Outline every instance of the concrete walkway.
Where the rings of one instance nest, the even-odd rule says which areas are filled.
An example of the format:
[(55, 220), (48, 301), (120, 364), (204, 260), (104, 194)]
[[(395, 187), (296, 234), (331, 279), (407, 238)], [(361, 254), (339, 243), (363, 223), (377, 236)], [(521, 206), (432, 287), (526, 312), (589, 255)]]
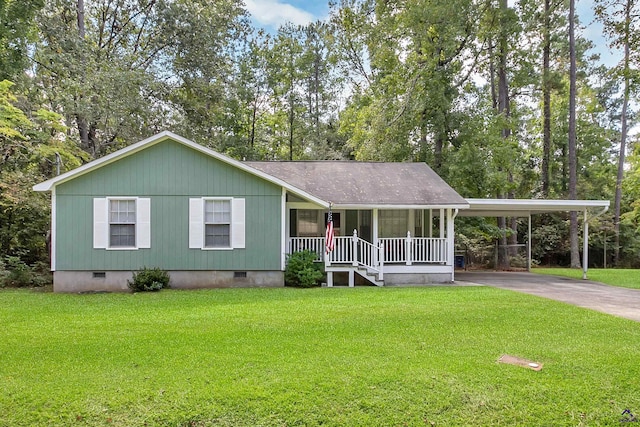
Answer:
[(542, 275), (529, 273), (499, 272), (455, 272), (455, 279), (462, 284), (480, 284), (525, 293), (568, 303), (640, 322), (640, 290), (615, 287), (592, 281), (578, 280), (563, 277)]

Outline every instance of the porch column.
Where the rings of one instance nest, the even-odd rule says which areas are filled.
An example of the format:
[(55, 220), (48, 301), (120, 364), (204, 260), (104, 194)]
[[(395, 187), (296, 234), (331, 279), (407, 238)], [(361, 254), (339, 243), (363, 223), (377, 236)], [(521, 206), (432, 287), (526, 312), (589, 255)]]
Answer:
[(372, 242), (376, 247), (378, 244), (378, 213), (379, 213), (377, 208), (372, 209)]
[(433, 236), (433, 219), (432, 215), (433, 215), (432, 209), (428, 209), (428, 225), (426, 225), (427, 227), (428, 233), (427, 237), (432, 238)]
[(440, 227), (439, 225), (440, 231), (440, 238), (444, 238), (445, 236), (445, 211), (444, 209), (440, 209), (439, 211), (440, 215), (439, 220)]
[(454, 219), (452, 213), (452, 209), (447, 209), (447, 230), (446, 234), (447, 242), (447, 265), (451, 267), (451, 280), (453, 283), (454, 279), (455, 266), (454, 263), (455, 248), (454, 233)]
[(416, 236), (415, 231), (415, 213), (414, 209), (409, 209), (408, 212), (408, 221), (407, 226), (408, 224), (408, 230), (406, 231), (410, 231), (412, 236), (418, 237), (420, 236)]

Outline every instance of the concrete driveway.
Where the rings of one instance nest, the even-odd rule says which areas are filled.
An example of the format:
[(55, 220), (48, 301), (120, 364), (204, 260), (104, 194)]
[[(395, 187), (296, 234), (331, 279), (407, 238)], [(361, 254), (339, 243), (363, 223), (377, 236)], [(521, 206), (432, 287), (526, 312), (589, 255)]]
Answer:
[(558, 276), (551, 276), (519, 272), (455, 272), (455, 280), (464, 284), (480, 284), (534, 295), (555, 300), (633, 320), (640, 322), (640, 290), (615, 287), (592, 281), (577, 280)]

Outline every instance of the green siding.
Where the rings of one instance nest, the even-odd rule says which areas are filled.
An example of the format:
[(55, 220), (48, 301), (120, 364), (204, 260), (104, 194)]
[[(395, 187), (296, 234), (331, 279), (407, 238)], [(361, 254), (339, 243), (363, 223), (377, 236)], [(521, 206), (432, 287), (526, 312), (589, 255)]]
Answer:
[[(260, 178), (242, 171), (174, 141), (167, 140), (56, 187), (56, 270), (134, 270), (143, 266), (158, 267), (168, 270), (280, 270), (281, 250), (281, 188)], [(134, 196), (151, 197), (151, 249), (127, 250), (93, 249), (93, 197)], [(245, 199), (246, 248), (231, 250), (201, 250), (188, 248), (188, 222), (189, 198), (202, 196), (240, 197)]]

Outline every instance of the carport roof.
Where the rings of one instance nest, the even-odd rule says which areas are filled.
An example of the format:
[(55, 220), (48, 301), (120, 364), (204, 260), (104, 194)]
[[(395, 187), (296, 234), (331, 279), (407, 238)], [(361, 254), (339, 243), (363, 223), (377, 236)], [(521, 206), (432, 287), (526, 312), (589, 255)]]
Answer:
[(534, 199), (465, 199), (469, 204), (469, 209), (460, 209), (458, 216), (511, 217), (525, 217), (531, 214), (535, 214), (564, 211), (571, 211), (584, 212), (590, 209), (607, 210), (610, 204), (609, 200), (556, 200)]

